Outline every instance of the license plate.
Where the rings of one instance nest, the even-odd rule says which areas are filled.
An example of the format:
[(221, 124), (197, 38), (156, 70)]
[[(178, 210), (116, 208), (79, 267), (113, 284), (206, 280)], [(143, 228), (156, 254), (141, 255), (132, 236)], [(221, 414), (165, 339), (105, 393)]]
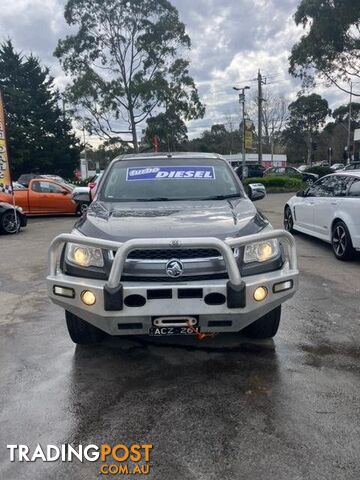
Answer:
[[(190, 328), (186, 327), (151, 327), (149, 333), (150, 336), (164, 336), (183, 335), (194, 335), (194, 330)], [(199, 327), (195, 327), (198, 332), (200, 331)]]

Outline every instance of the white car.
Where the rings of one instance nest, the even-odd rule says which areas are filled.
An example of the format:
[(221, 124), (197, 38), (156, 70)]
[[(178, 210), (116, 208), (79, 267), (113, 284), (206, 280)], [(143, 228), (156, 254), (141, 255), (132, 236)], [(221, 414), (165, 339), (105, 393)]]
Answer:
[(284, 213), (284, 227), (290, 232), (297, 231), (314, 236), (331, 244), (335, 255), (340, 260), (347, 260), (353, 257), (356, 250), (360, 251), (360, 171), (334, 173), (323, 177), (303, 192), (299, 192), (286, 203)]

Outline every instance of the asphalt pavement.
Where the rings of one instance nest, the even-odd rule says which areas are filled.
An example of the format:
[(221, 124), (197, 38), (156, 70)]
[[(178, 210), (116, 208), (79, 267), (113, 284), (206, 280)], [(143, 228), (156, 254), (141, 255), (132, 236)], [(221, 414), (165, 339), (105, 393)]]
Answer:
[[(12, 480), (127, 478), (123, 476), (100, 476), (98, 463), (74, 461), (70, 463), (10, 462), (7, 444), (26, 444), (33, 448), (38, 444), (153, 444), (150, 478), (162, 480), (226, 480), (230, 479), (279, 480), (360, 479), (360, 394), (359, 389), (360, 343), (360, 258), (346, 264), (336, 260), (329, 245), (300, 234), (296, 235), (301, 273), (300, 291), (283, 308), (283, 316), (279, 332), (273, 341), (254, 342), (240, 336), (219, 336), (206, 342), (170, 340), (156, 343), (152, 340), (111, 338), (94, 347), (75, 347), (68, 337), (62, 311), (47, 300), (45, 282), (48, 244), (56, 234), (71, 231), (75, 218), (31, 218), (27, 229), (15, 237), (0, 236), (0, 479)], [(283, 206), (289, 194), (270, 195), (257, 204), (276, 227), (281, 227)]]

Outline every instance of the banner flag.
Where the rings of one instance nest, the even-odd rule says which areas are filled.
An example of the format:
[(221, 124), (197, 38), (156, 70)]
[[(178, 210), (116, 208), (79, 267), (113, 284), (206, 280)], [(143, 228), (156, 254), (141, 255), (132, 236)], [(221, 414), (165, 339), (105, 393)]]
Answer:
[(0, 193), (12, 194), (13, 190), (12, 185), (11, 175), (6, 136), (5, 113), (4, 103), (3, 98), (2, 92), (0, 90)]

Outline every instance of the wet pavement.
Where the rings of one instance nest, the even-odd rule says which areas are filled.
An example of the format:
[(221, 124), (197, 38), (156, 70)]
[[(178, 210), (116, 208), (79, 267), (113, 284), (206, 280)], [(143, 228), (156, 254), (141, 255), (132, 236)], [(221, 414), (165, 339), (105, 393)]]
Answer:
[[(360, 259), (350, 263), (341, 263), (335, 259), (328, 245), (300, 234), (296, 236), (302, 277), (299, 293), (283, 307), (283, 316), (279, 332), (273, 341), (252, 342), (244, 337), (220, 336), (201, 343), (189, 338), (176, 342), (172, 339), (156, 343), (148, 339), (109, 338), (97, 347), (75, 347), (68, 338), (62, 310), (47, 301), (44, 281), (47, 267), (47, 250), (49, 242), (56, 234), (71, 230), (74, 218), (30, 219), (28, 229), (16, 237), (0, 237), (0, 479), (12, 480), (127, 478), (119, 475), (105, 477), (99, 475), (99, 463), (84, 462), (60, 463), (10, 463), (7, 444), (28, 444), (33, 450), (37, 445), (153, 443), (150, 478), (163, 480), (262, 479), (290, 480), (303, 479), (360, 479), (360, 374)], [(281, 226), (282, 208), (287, 195), (271, 195), (258, 204), (276, 227)]]

